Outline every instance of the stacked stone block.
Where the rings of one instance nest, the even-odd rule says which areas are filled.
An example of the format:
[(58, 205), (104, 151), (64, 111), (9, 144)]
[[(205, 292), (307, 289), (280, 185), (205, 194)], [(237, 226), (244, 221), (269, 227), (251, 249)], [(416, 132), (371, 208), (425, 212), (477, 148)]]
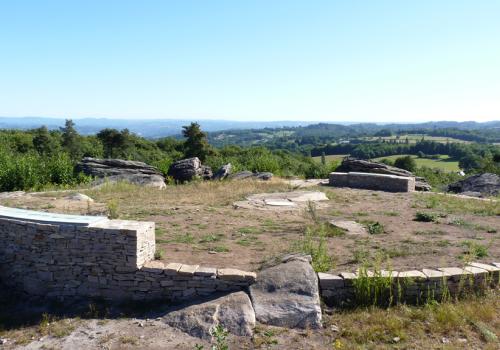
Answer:
[(415, 177), (408, 177), (383, 174), (367, 173), (351, 172), (347, 173), (333, 172), (329, 174), (329, 185), (336, 187), (347, 187), (361, 189), (376, 190), (392, 192), (410, 192), (415, 191)]
[(219, 269), (172, 263), (167, 265), (153, 260), (155, 249), (154, 223), (117, 220), (105, 220), (88, 225), (48, 224), (0, 218), (0, 278), (6, 285), (33, 296), (62, 299), (97, 297), (112, 300), (150, 300), (160, 298), (171, 300), (182, 300), (211, 293), (240, 290), (253, 283), (256, 277), (254, 273), (230, 269)]

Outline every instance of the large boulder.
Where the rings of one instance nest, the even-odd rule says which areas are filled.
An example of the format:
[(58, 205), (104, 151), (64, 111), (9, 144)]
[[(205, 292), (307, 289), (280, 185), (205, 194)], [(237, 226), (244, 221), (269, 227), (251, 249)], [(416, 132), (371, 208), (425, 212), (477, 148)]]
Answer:
[(240, 336), (252, 336), (255, 325), (255, 314), (249, 298), (247, 294), (243, 292), (237, 292), (214, 299), (205, 301), (198, 304), (187, 305), (181, 305), (178, 309), (167, 314), (163, 319), (165, 323), (195, 337), (210, 339), (210, 330), (217, 325), (221, 325), (231, 333)]
[(258, 274), (256, 282), (250, 286), (250, 293), (257, 321), (270, 325), (292, 328), (321, 328), (321, 310), (317, 276), (310, 263), (310, 256), (286, 256), (279, 265), (266, 268)]
[(175, 162), (170, 165), (167, 175), (172, 177), (175, 180), (179, 182), (191, 181), (192, 180), (203, 175), (205, 171), (198, 157), (189, 158), (180, 160)]
[(228, 177), (231, 173), (232, 167), (231, 163), (229, 163), (224, 165), (216, 171), (213, 175), (212, 179), (215, 180), (222, 180)]
[(418, 191), (429, 191), (433, 188), (428, 184), (425, 179), (420, 177), (416, 177), (412, 172), (392, 166), (382, 163), (366, 160), (362, 160), (349, 157), (345, 157), (342, 162), (340, 166), (336, 170), (336, 172), (350, 172), (373, 173), (393, 175), (407, 177), (414, 177), (416, 181), (415, 189)]
[(480, 174), (474, 175), (468, 178), (449, 185), (447, 190), (451, 192), (471, 195), (478, 196), (492, 196), (500, 194), (500, 176), (492, 173), (484, 173)]
[(126, 181), (134, 184), (161, 188), (166, 188), (165, 180), (161, 172), (156, 168), (147, 164), (142, 162), (117, 159), (100, 159), (87, 157), (82, 159), (83, 160), (76, 165), (76, 170), (82, 172), (87, 175), (97, 178), (94, 184), (99, 185), (106, 181), (111, 182)]

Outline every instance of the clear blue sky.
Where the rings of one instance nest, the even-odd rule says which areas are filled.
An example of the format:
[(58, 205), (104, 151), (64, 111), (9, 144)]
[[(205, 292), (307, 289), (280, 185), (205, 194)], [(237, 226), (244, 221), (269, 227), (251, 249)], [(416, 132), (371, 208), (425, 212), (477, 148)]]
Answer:
[(0, 116), (32, 116), (77, 117), (94, 116), (138, 118), (210, 118), (248, 120), (281, 120), (366, 121), (488, 120), (500, 119), (500, 1), (492, 0), (337, 1), (219, 0), (180, 1), (70, 0), (0, 0)]

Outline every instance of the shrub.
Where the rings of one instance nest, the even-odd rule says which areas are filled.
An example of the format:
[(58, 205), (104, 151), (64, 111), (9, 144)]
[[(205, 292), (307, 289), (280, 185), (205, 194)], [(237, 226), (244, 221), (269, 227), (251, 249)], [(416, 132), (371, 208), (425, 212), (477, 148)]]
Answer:
[(405, 157), (400, 157), (395, 160), (394, 165), (394, 166), (408, 171), (413, 172), (417, 169), (416, 163), (412, 156), (403, 156)]
[(424, 222), (437, 222), (438, 220), (438, 215), (434, 213), (418, 212), (417, 212), (415, 217), (415, 221)]

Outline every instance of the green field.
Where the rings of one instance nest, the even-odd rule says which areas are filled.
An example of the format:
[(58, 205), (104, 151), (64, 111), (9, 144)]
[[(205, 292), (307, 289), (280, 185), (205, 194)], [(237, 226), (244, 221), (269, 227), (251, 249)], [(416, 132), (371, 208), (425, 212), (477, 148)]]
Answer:
[[(345, 154), (341, 155), (327, 155), (325, 156), (326, 162), (330, 162), (334, 161), (341, 162), (344, 157), (348, 156), (348, 154)], [(318, 162), (322, 161), (321, 160), (321, 156), (316, 156), (318, 157), (313, 157), (314, 160)]]
[(406, 138), (408, 138), (410, 144), (414, 144), (422, 140), (422, 138), (429, 141), (433, 141), (441, 143), (453, 142), (454, 143), (470, 143), (470, 142), (449, 137), (445, 137), (431, 136), (423, 134), (409, 134), (405, 135), (399, 135), (399, 137), (395, 135), (387, 137), (367, 137), (361, 138), (368, 141), (387, 140), (398, 140), (401, 142), (405, 142)]
[[(415, 159), (417, 166), (420, 167), (425, 166), (431, 168), (438, 168), (448, 172), (456, 172), (460, 170), (458, 165), (458, 161), (452, 159), (446, 155), (441, 155), (439, 159), (435, 159), (419, 158), (414, 155), (410, 156)], [(377, 158), (373, 159), (375, 161), (380, 161), (383, 159), (388, 159), (394, 162), (398, 158), (407, 155), (396, 155)]]

